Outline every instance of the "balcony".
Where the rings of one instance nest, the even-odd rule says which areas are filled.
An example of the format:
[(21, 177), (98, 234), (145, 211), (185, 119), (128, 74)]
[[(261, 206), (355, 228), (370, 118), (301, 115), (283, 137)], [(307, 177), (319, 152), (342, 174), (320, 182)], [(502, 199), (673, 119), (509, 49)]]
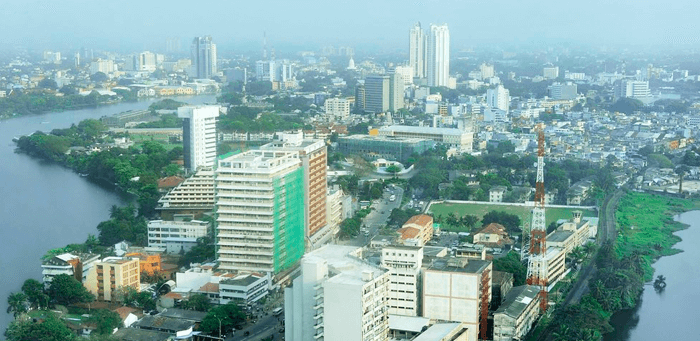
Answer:
[(320, 331), (320, 332), (314, 335), (314, 339), (318, 340), (318, 339), (323, 337), (324, 334), (323, 331)]
[(324, 322), (320, 321), (318, 322), (314, 325), (314, 329), (318, 330), (319, 328), (323, 328), (323, 323)]

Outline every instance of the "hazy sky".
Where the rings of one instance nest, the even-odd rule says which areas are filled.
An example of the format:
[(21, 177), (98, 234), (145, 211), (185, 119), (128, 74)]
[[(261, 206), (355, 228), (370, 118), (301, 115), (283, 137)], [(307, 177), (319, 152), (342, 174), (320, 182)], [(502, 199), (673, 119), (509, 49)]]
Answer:
[(268, 44), (279, 49), (302, 48), (316, 48), (329, 44), (354, 46), (358, 49), (407, 49), (408, 29), (418, 20), (425, 26), (431, 23), (447, 23), (450, 28), (453, 49), (499, 44), (566, 42), (610, 45), (622, 43), (636, 45), (700, 45), (700, 1), (694, 0), (455, 0), (307, 0), (257, 1), (99, 0), (31, 0), (15, 1), (5, 0), (0, 6), (0, 30), (4, 46), (22, 46), (38, 49), (76, 49), (82, 46), (121, 51), (149, 49), (157, 51), (164, 49), (166, 37), (179, 38), (185, 50), (195, 35), (211, 35), (222, 50), (253, 50), (261, 44), (263, 31), (267, 32)]

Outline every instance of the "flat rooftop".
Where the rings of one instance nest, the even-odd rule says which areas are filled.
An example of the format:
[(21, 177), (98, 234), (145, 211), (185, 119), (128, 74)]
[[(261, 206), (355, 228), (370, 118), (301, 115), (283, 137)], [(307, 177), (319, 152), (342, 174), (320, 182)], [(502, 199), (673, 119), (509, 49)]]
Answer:
[(563, 242), (572, 236), (575, 233), (572, 231), (554, 231), (545, 239), (549, 242)]
[(513, 318), (516, 318), (522, 314), (530, 303), (535, 300), (540, 290), (537, 286), (527, 285), (523, 285), (521, 286), (513, 287), (510, 292), (506, 295), (505, 299), (501, 306), (496, 310), (495, 314), (503, 313)]
[(413, 341), (427, 341), (442, 340), (449, 335), (456, 329), (461, 328), (461, 323), (438, 323), (431, 326), (424, 332), (417, 336)]
[[(452, 257), (447, 257), (443, 258), (435, 258), (428, 268), (428, 270), (454, 272), (474, 273), (474, 274), (482, 272), (492, 262), (486, 260), (472, 259)], [(458, 261), (462, 264), (467, 263), (463, 266), (455, 266), (453, 261)]]
[(443, 135), (460, 135), (466, 133), (466, 132), (456, 128), (445, 128), (425, 127), (413, 126), (395, 125), (378, 128), (380, 129), (377, 130), (387, 132), (391, 131), (395, 132), (414, 133), (426, 134)]
[(366, 283), (362, 279), (364, 272), (368, 271), (372, 272), (374, 279), (389, 271), (371, 264), (353, 255), (359, 248), (354, 246), (332, 245), (327, 245), (306, 254), (303, 259), (304, 262), (326, 261), (329, 268), (329, 272), (336, 273), (335, 277), (329, 274), (330, 279), (326, 281), (332, 283), (355, 284), (362, 284)]

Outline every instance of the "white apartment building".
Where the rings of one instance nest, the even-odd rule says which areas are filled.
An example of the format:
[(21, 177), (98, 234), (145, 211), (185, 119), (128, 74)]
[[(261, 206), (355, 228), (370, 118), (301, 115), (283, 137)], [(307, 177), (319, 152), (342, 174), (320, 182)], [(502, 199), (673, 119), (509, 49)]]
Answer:
[(487, 104), (492, 108), (502, 110), (508, 113), (510, 104), (510, 99), (509, 90), (504, 88), (500, 83), (496, 88), (488, 89), (486, 96)]
[(413, 84), (413, 73), (414, 75), (413, 68), (410, 66), (396, 66), (394, 70), (394, 73), (400, 75), (403, 82), (404, 86), (409, 86)]
[(382, 267), (389, 269), (389, 288), (388, 303), (390, 315), (419, 316), (419, 281), (423, 255), (423, 248), (410, 246), (387, 246), (382, 249), (381, 258), (381, 263)]
[(449, 85), (450, 41), (450, 37), (449, 30), (447, 25), (432, 25), (431, 23), (427, 39), (427, 72), (428, 86), (443, 86), (447, 87)]
[(97, 59), (97, 60), (91, 62), (90, 65), (90, 74), (94, 74), (98, 72), (101, 72), (108, 75), (112, 73), (117, 70), (116, 69), (114, 63), (112, 60)]
[(577, 98), (577, 85), (571, 82), (563, 83), (556, 82), (551, 85), (548, 88), (549, 93), (550, 97), (556, 100), (569, 100)]
[(277, 71), (276, 64), (274, 60), (256, 61), (256, 76), (259, 81), (268, 81), (273, 82), (279, 80), (276, 73)]
[(138, 59), (138, 67), (140, 71), (147, 71), (152, 72), (156, 70), (156, 54), (153, 53), (148, 51), (147, 51), (140, 53)]
[(219, 160), (215, 178), (216, 184), (217, 236), (219, 269), (231, 271), (246, 271), (277, 274), (293, 265), (304, 254), (304, 173), (298, 151), (252, 150)]
[(495, 65), (491, 64), (482, 63), (480, 66), (480, 73), (481, 79), (487, 79), (491, 78), (495, 76), (495, 71), (494, 66)]
[(647, 104), (652, 99), (649, 87), (649, 81), (640, 81), (625, 79), (615, 84), (615, 90), (614, 94), (616, 99), (627, 97), (637, 99)]
[(202, 214), (213, 210), (215, 203), (215, 189), (214, 172), (212, 168), (201, 168), (194, 174), (185, 180), (159, 199), (157, 209), (164, 220), (173, 220), (196, 219), (201, 218)]
[(198, 243), (196, 239), (207, 236), (208, 229), (210, 224), (207, 222), (197, 220), (187, 221), (175, 221), (153, 220), (148, 222), (148, 246), (158, 248), (168, 253), (178, 253), (182, 251), (187, 252)]
[(216, 119), (219, 115), (220, 110), (220, 106), (216, 105), (204, 105), (202, 106), (185, 106), (178, 108), (178, 117), (183, 118), (183, 148), (185, 168), (194, 173), (200, 167), (213, 167), (216, 157)]
[(246, 273), (232, 278), (222, 279), (219, 283), (219, 295), (220, 299), (219, 304), (228, 304), (230, 301), (240, 305), (249, 305), (267, 296), (271, 281), (269, 276), (253, 273)]
[(545, 66), (543, 69), (543, 77), (546, 79), (555, 79), (559, 77), (559, 67), (557, 66)]
[(468, 327), (469, 333), (468, 341), (477, 341), (479, 331), (487, 328), (487, 322), (481, 313), (488, 309), (492, 291), (492, 262), (484, 260), (461, 258), (451, 258), (444, 260), (435, 260), (428, 268), (423, 271), (423, 301), (422, 308), (424, 317), (437, 320), (462, 322)]
[(426, 78), (426, 45), (427, 41), (423, 30), (420, 23), (418, 22), (411, 28), (409, 38), (409, 65), (412, 69), (413, 77), (420, 78)]
[(325, 112), (329, 119), (334, 120), (343, 120), (347, 119), (350, 114), (350, 101), (345, 98), (331, 98), (326, 100), (324, 105), (325, 107)]
[(389, 276), (387, 271), (364, 261), (359, 258), (360, 249), (352, 246), (326, 245), (319, 249), (306, 254), (301, 263), (301, 274), (293, 280), (292, 286), (285, 288), (285, 340), (333, 340), (356, 341), (388, 341), (388, 307), (386, 298), (389, 290)]

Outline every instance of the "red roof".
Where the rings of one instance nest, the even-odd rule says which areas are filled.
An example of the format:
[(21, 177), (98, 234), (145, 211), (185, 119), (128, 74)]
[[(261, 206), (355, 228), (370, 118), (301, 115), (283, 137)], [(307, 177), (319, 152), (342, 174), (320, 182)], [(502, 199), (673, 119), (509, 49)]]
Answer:
[(409, 224), (415, 224), (420, 226), (425, 227), (429, 225), (432, 225), (433, 221), (433, 219), (431, 216), (423, 214), (419, 214), (421, 215), (416, 215), (410, 218), (403, 226), (405, 226)]
[(162, 178), (158, 180), (158, 188), (171, 188), (175, 187), (184, 181), (185, 179), (181, 177), (177, 176), (172, 176), (168, 177)]
[(219, 292), (219, 285), (220, 284), (216, 283), (209, 282), (202, 286), (198, 291), (201, 292)]

